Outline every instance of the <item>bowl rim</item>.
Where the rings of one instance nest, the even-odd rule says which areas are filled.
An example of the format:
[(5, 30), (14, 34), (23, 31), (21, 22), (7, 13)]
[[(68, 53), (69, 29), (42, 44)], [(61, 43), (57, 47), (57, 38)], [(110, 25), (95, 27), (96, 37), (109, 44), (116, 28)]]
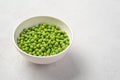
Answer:
[[(11, 39), (13, 39), (13, 43), (16, 48), (18, 49), (16, 50), (19, 50), (21, 54), (27, 55), (27, 56), (35, 58), (44, 58), (42, 59), (46, 58), (50, 58), (55, 57), (60, 55), (66, 51), (71, 47), (73, 40), (73, 33), (71, 29), (68, 25), (67, 23), (66, 25), (66, 22), (58, 18), (51, 16), (33, 16), (35, 17), (31, 17), (26, 19), (21, 22), (20, 23), (17, 27), (16, 26), (13, 32), (13, 36), (12, 34), (13, 38)], [(24, 22), (30, 19), (37, 18), (38, 17), (43, 17), (52, 18), (62, 22), (63, 23), (67, 26), (70, 31), (71, 35), (71, 39), (70, 43), (67, 48), (57, 54), (48, 56), (37, 56), (29, 54), (26, 52), (20, 49), (15, 41), (15, 37), (14, 37), (16, 30), (18, 27), (19, 26)]]

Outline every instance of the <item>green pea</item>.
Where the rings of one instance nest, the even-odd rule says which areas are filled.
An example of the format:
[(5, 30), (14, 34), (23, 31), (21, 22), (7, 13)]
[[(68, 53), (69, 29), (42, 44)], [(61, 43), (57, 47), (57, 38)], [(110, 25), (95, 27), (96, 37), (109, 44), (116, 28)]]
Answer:
[(26, 52), (29, 48), (27, 47), (25, 47)]
[(67, 46), (62, 46), (62, 50), (64, 50), (66, 47)]
[(43, 52), (44, 56), (47, 56), (47, 53), (44, 52), (44, 54)]
[(44, 53), (41, 53), (41, 56), (44, 56)]
[(46, 49), (43, 47), (41, 47), (41, 50), (44, 51)]
[(29, 52), (32, 52), (33, 51), (30, 47), (29, 50)]
[(40, 46), (41, 45), (37, 44), (36, 47), (39, 48)]
[(31, 42), (34, 42), (34, 39), (31, 39)]
[(33, 54), (36, 54), (35, 50), (34, 52), (33, 50)]
[(30, 48), (31, 48), (35, 47), (31, 45)]
[(39, 39), (38, 42), (42, 42), (42, 39)]
[(56, 41), (55, 46), (58, 46), (58, 42), (57, 43)]
[(18, 46), (20, 49), (22, 47), (19, 43)]
[(39, 52), (39, 49), (35, 48), (37, 49), (35, 49), (36, 53)]
[(36, 55), (39, 56), (41, 54), (38, 52), (36, 52)]
[(29, 45), (25, 44), (23, 45), (26, 47)]
[(37, 34), (40, 35), (41, 34), (38, 30)]
[(52, 48), (52, 45), (50, 43), (49, 47)]
[(39, 53), (41, 53), (42, 52), (40, 48)]
[(23, 40), (25, 38), (22, 36), (21, 35), (20, 40)]
[(44, 27), (46, 26), (41, 26), (42, 29), (46, 28)]
[(22, 31), (17, 39), (17, 41), (18, 47), (27, 53), (31, 55), (38, 56), (48, 56), (57, 54), (63, 50), (70, 44), (69, 39), (66, 33), (67, 32), (65, 32), (61, 30), (60, 29), (59, 27), (55, 25), (51, 25), (47, 24), (43, 23), (45, 24), (39, 24), (29, 28), (23, 29), (23, 31)]
[(32, 55), (32, 52), (29, 51), (28, 54)]
[(55, 55), (57, 53), (53, 52), (52, 51), (51, 55)]
[(49, 55), (50, 54), (50, 50), (49, 49), (46, 53)]

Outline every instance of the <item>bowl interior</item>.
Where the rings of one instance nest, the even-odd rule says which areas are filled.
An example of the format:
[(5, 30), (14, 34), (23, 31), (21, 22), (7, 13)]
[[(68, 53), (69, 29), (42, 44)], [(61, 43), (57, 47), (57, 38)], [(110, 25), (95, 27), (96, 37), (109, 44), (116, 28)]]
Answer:
[(18, 26), (15, 31), (14, 34), (14, 39), (16, 46), (17, 44), (17, 38), (18, 38), (20, 33), (22, 32), (24, 28), (28, 28), (33, 26), (36, 25), (40, 24), (41, 23), (45, 23), (53, 25), (57, 25), (60, 29), (66, 32), (70, 40), (70, 44), (71, 44), (72, 38), (72, 34), (70, 29), (65, 23), (58, 19), (52, 17), (44, 16), (37, 16), (39, 17), (34, 17), (26, 20), (19, 25)]

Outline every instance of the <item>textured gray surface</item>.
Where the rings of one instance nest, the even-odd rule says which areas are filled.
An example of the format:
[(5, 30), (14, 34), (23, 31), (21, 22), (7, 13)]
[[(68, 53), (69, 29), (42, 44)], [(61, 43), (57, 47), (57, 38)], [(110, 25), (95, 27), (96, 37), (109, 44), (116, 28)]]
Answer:
[[(0, 80), (120, 80), (120, 21), (120, 0), (1, 0), (0, 3)], [(74, 39), (73, 44), (70, 51), (69, 52), (63, 59), (55, 63), (48, 65), (39, 65), (33, 64), (27, 61), (18, 53), (13, 44), (12, 39), (12, 34), (15, 27), (22, 21), (30, 17), (34, 16), (38, 16), (39, 15), (47, 15), (57, 17), (63, 20), (69, 24), (73, 31), (74, 35)]]

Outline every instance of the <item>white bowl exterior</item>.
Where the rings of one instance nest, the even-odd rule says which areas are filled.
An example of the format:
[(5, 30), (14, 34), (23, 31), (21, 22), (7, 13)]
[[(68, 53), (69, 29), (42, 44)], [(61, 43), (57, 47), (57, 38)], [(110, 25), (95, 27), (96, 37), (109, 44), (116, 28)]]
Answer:
[(48, 64), (53, 63), (57, 61), (62, 58), (63, 58), (63, 57), (67, 52), (67, 51), (63, 53), (62, 53), (58, 56), (51, 57), (43, 58), (30, 56), (25, 54), (18, 50), (25, 58), (26, 59), (31, 62), (38, 64)]
[[(18, 51), (28, 60), (34, 63), (41, 64), (49, 64), (55, 62), (63, 57), (67, 52), (72, 42), (72, 37), (73, 39), (72, 34), (72, 33), (69, 27), (63, 22), (55, 18), (46, 16), (37, 16), (39, 17), (34, 17), (27, 20), (21, 23), (16, 29), (14, 33), (14, 39), (15, 45)], [(70, 45), (66, 48), (68, 49), (66, 49), (57, 55), (50, 56), (46, 57), (42, 57), (34, 56), (28, 54), (24, 52), (20, 49), (19, 48), (17, 45), (17, 38), (18, 38), (20, 33), (21, 33), (24, 28), (32, 27), (32, 26), (40, 24), (41, 23), (45, 23), (53, 25), (57, 25), (60, 29), (66, 32), (69, 37), (70, 41)]]

